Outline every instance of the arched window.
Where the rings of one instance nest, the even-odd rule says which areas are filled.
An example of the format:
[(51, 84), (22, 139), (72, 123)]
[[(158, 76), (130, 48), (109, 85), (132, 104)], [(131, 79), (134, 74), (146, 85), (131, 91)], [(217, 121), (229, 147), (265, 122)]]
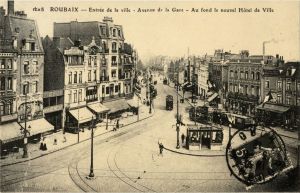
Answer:
[(258, 71), (256, 74), (256, 80), (260, 80), (260, 73)]
[(112, 42), (112, 51), (116, 51), (117, 49), (117, 43), (116, 42)]

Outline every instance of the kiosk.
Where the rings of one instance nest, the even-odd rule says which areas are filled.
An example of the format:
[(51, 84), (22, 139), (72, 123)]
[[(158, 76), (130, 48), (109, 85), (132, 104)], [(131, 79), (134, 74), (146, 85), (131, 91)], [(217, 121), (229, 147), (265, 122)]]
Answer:
[(189, 126), (187, 130), (187, 143), (186, 145), (187, 149), (192, 150), (200, 150), (204, 149), (217, 150), (222, 150), (223, 136), (223, 130), (224, 129), (210, 126), (204, 126), (200, 127), (196, 125), (194, 126)]

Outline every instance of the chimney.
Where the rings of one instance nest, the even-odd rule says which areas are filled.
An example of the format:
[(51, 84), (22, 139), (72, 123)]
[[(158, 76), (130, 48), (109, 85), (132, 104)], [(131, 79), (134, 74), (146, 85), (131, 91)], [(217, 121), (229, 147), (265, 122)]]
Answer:
[(8, 0), (8, 15), (14, 15), (14, 0)]

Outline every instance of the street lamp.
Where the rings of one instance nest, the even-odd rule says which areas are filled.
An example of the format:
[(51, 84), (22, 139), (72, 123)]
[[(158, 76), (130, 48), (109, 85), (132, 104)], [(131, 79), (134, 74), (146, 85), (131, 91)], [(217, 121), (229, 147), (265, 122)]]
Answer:
[(90, 125), (91, 129), (91, 159), (90, 168), (90, 172), (88, 176), (87, 177), (88, 179), (92, 179), (96, 176), (94, 175), (93, 160), (93, 146), (94, 130), (95, 126), (94, 115), (92, 118), (91, 127)]

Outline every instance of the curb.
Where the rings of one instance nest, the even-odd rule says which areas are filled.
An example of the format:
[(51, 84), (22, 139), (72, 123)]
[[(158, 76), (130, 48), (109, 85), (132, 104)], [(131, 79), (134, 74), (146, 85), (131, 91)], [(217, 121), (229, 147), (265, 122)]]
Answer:
[[(0, 167), (3, 167), (13, 165), (20, 163), (22, 163), (37, 159), (38, 158), (48, 155), (52, 153), (54, 153), (62, 150), (73, 146), (81, 143), (91, 139), (91, 137), (88, 138), (83, 140), (78, 142), (79, 143), (74, 143), (66, 146), (59, 149), (54, 150), (46, 153), (44, 154), (39, 155), (35, 157), (30, 158), (25, 160), (23, 160), (16, 162), (5, 164), (1, 165)], [(133, 124), (147, 119), (152, 117), (154, 113), (151, 114), (151, 115), (142, 119), (139, 119), (139, 121), (135, 121), (131, 123), (126, 124), (121, 127), (120, 128), (120, 129)], [(96, 135), (93, 137), (95, 138), (102, 135), (106, 134), (110, 132), (113, 132), (113, 130), (108, 130), (110, 131), (107, 131), (103, 133)]]
[(181, 152), (177, 151), (164, 147), (164, 149), (165, 149), (171, 152), (184, 155), (192, 156), (207, 157), (223, 157), (226, 155), (224, 154), (225, 155), (221, 154), (223, 155), (219, 154), (211, 154), (213, 155), (205, 154), (194, 154)]

